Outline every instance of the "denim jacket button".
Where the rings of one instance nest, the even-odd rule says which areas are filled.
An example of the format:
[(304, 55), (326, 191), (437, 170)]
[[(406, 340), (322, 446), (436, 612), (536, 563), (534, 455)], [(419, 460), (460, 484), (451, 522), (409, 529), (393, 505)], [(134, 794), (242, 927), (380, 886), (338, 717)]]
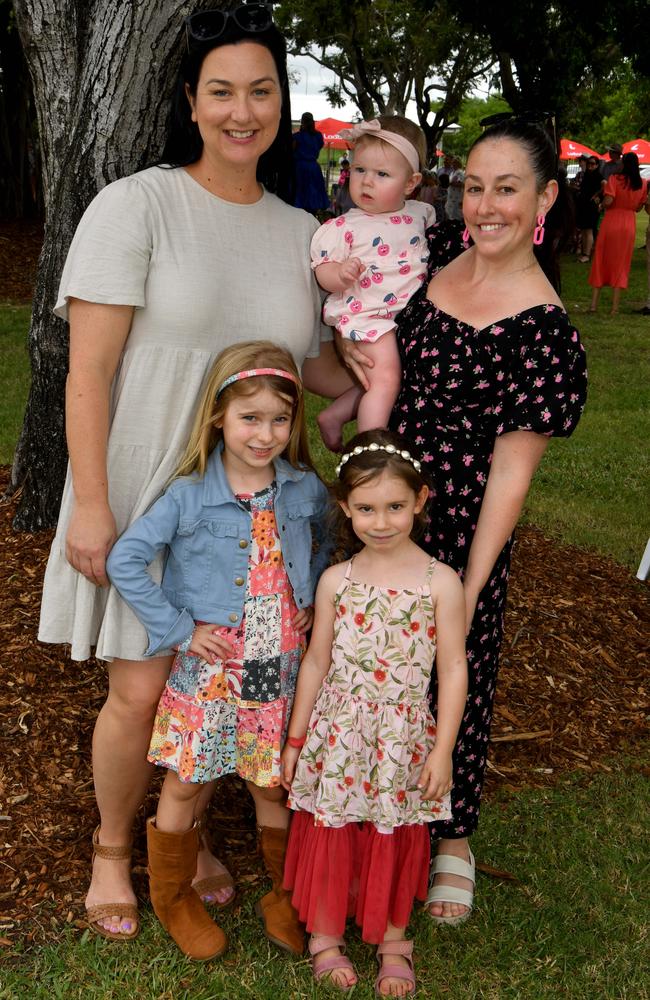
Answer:
[(237, 577), (234, 582), (237, 586), (241, 586), (244, 585), (245, 581), (243, 577)]
[(245, 539), (241, 539), (239, 542), (239, 547), (243, 549), (247, 547), (249, 542)]
[(238, 615), (234, 612), (229, 614), (229, 620), (234, 623), (236, 623), (238, 619)]

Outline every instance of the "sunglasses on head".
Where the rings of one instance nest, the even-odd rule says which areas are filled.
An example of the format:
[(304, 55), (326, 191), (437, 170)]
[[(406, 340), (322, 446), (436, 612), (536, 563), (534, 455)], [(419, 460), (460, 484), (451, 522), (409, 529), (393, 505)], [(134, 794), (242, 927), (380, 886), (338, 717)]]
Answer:
[(185, 18), (185, 25), (188, 51), (191, 43), (199, 44), (215, 40), (223, 34), (230, 19), (243, 31), (253, 34), (268, 30), (273, 25), (272, 12), (272, 4), (262, 3), (243, 3), (238, 6), (228, 10), (215, 9), (192, 14)]

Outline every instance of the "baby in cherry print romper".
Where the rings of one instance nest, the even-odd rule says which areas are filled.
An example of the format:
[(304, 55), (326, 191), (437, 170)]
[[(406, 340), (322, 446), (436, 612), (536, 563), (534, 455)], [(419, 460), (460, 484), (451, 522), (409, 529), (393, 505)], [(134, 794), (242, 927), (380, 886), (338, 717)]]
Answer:
[(425, 278), (428, 253), (424, 231), (435, 222), (435, 210), (425, 202), (406, 199), (422, 181), (421, 167), (426, 157), (426, 142), (419, 126), (400, 116), (383, 116), (370, 122), (363, 122), (342, 134), (355, 143), (350, 178), (350, 196), (357, 207), (323, 225), (313, 236), (311, 247), (312, 264), (319, 284), (330, 293), (322, 310), (324, 321), (346, 338), (364, 342), (364, 351), (376, 362), (367, 372), (369, 387), (367, 392), (355, 387), (345, 392), (319, 415), (319, 424), (324, 443), (333, 450), (341, 450), (343, 424), (357, 415), (358, 432), (386, 426), (400, 387), (401, 370), (395, 335), (395, 319)]

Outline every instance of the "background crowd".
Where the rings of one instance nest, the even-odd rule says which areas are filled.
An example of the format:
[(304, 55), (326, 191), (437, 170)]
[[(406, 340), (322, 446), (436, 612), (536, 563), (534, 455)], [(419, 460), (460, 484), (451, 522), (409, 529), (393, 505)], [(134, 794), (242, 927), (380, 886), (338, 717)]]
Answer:
[[(607, 147), (605, 159), (595, 155), (580, 155), (575, 172), (560, 169), (570, 192), (575, 222), (574, 234), (566, 249), (571, 250), (580, 264), (591, 264), (587, 280), (593, 289), (590, 311), (595, 312), (598, 307), (601, 287), (612, 287), (611, 315), (618, 313), (621, 293), (628, 285), (635, 235), (635, 214), (643, 210), (650, 216), (649, 182), (641, 176), (638, 156), (632, 152), (624, 153), (620, 143), (614, 142)], [(462, 200), (465, 174), (462, 159), (446, 153), (422, 172), (422, 181), (414, 197), (433, 206), (438, 223), (450, 220), (463, 222)], [(341, 216), (353, 206), (349, 196), (349, 160), (346, 154), (340, 160), (340, 175), (332, 187), (325, 215)], [(648, 298), (638, 311), (642, 315), (650, 316), (650, 247), (646, 238), (645, 246), (648, 271)], [(318, 202), (314, 195), (312, 211), (322, 211), (322, 194), (319, 187)], [(294, 202), (299, 207), (308, 207), (299, 199)]]

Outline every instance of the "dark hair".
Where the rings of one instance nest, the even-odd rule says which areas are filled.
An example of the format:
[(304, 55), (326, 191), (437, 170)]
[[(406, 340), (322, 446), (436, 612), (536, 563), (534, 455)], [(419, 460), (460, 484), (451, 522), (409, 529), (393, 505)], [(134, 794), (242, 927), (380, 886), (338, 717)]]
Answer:
[(276, 194), (287, 202), (291, 203), (292, 152), (290, 100), (286, 59), (286, 45), (284, 37), (274, 24), (264, 31), (252, 33), (241, 29), (234, 20), (230, 19), (220, 37), (204, 42), (193, 42), (182, 57), (171, 103), (166, 139), (160, 164), (173, 167), (186, 166), (196, 162), (201, 156), (203, 144), (197, 125), (191, 120), (191, 110), (186, 91), (186, 85), (191, 93), (195, 94), (204, 59), (212, 51), (222, 46), (250, 42), (263, 46), (270, 52), (274, 60), (280, 84), (282, 105), (278, 133), (269, 149), (260, 157), (257, 168), (257, 178), (267, 190)]
[(300, 126), (301, 130), (309, 132), (316, 132), (314, 117), (310, 112), (304, 112), (301, 117), (301, 122)]
[[(356, 434), (344, 447), (342, 460), (349, 456), (340, 466), (340, 470), (331, 490), (337, 501), (346, 501), (353, 489), (371, 482), (385, 472), (403, 480), (416, 495), (424, 487), (430, 488), (424, 474), (418, 470), (409, 459), (402, 457), (402, 452), (407, 452), (414, 459), (420, 463), (420, 456), (408, 440), (395, 432), (383, 429), (377, 429)], [(352, 530), (350, 522), (337, 503), (333, 510), (334, 532), (337, 543), (335, 556), (339, 561), (362, 548), (362, 544)], [(415, 517), (412, 537), (419, 537), (427, 522), (426, 506)], [(355, 448), (366, 448), (374, 444), (381, 446), (376, 450), (365, 450), (355, 455)], [(386, 446), (393, 448), (394, 452), (387, 452)]]
[(626, 185), (633, 190), (639, 190), (642, 186), (642, 181), (639, 168), (639, 162), (637, 154), (631, 152), (623, 153), (622, 160), (622, 165), (621, 174), (625, 179)]
[(533, 246), (536, 258), (546, 276), (556, 290), (560, 290), (559, 254), (569, 243), (575, 231), (573, 202), (568, 191), (565, 171), (559, 169), (558, 152), (554, 140), (543, 125), (514, 118), (510, 118), (486, 129), (472, 144), (468, 156), (476, 146), (485, 141), (505, 139), (520, 143), (528, 153), (537, 183), (537, 189), (540, 193), (551, 179), (558, 181), (558, 195), (546, 218), (543, 244)]

